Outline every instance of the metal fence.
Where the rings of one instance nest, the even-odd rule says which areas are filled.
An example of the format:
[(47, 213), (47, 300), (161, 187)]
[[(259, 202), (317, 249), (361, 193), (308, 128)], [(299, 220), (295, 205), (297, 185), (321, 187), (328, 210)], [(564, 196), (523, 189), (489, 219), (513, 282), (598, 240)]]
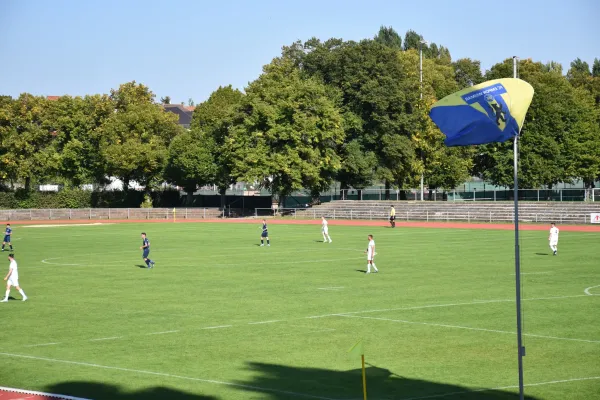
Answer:
[[(413, 221), (446, 222), (459, 221), (488, 223), (499, 222), (514, 222), (514, 211), (500, 208), (491, 210), (484, 208), (478, 209), (418, 210), (404, 210), (396, 212), (396, 221)], [(385, 209), (364, 207), (360, 208), (342, 207), (317, 207), (315, 208), (283, 208), (277, 209), (259, 208), (255, 209), (255, 217), (287, 217), (297, 219), (318, 219), (324, 216), (329, 219), (389, 220), (389, 210)], [(591, 223), (591, 213), (583, 210), (530, 210), (522, 209), (519, 213), (519, 221), (534, 223), (550, 223), (548, 222), (583, 224)]]
[[(446, 191), (440, 190), (424, 191), (422, 200), (433, 201), (505, 201), (513, 199), (514, 193), (512, 189), (505, 189), (479, 190), (474, 188), (473, 190), (454, 190)], [(519, 200), (524, 201), (575, 201), (600, 202), (600, 189), (582, 189), (525, 189), (519, 190)], [(391, 188), (387, 193), (385, 189), (366, 189), (362, 190), (352, 189), (345, 189), (329, 195), (330, 200), (385, 200), (387, 199), (396, 201), (405, 200), (414, 201), (421, 200), (421, 194), (418, 189), (398, 190)]]
[(177, 219), (201, 219), (222, 217), (224, 212), (217, 208), (179, 208), (175, 209), (171, 208), (91, 208), (87, 209), (24, 209), (0, 210), (0, 220), (9, 221), (29, 221), (56, 220), (125, 220), (130, 219), (134, 220)]

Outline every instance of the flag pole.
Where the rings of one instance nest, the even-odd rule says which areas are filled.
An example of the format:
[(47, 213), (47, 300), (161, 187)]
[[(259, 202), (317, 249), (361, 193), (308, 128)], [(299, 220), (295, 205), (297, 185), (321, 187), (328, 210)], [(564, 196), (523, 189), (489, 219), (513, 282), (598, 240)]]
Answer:
[[(516, 295), (517, 329), (518, 361), (519, 387), (519, 396), (520, 400), (524, 400), (523, 358), (525, 355), (525, 349), (522, 343), (522, 327), (521, 304), (520, 260), (519, 238), (518, 185), (518, 141), (519, 133), (514, 138), (514, 144), (513, 148), (514, 152), (514, 216), (515, 238), (515, 273)], [(514, 78), (517, 78), (517, 57), (513, 56), (513, 72)]]
[(366, 381), (365, 361), (364, 354), (361, 355), (362, 367), (362, 376), (363, 390), (363, 394), (364, 400), (367, 400)]

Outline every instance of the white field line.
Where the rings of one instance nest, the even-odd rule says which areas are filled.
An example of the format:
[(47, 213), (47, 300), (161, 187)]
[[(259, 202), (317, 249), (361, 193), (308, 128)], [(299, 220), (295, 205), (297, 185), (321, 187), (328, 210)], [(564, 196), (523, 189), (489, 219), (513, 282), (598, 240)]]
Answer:
[[(325, 400), (336, 400), (330, 398), (287, 391), (273, 389), (209, 379), (196, 378), (164, 373), (101, 365), (97, 364), (40, 357), (9, 353), (0, 353), (0, 355), (16, 358), (29, 359), (54, 363), (58, 363), (83, 366), (95, 368), (121, 371), (149, 375), (201, 382), (242, 388), (282, 394), (298, 397)], [(513, 385), (490, 388), (478, 389), (455, 392), (451, 392), (435, 395), (419, 397), (404, 398), (400, 400), (421, 400), (445, 397), (471, 393), (519, 388)], [(600, 376), (591, 377), (575, 378), (525, 384), (524, 387), (531, 387), (591, 380), (599, 380)], [(60, 397), (70, 400), (86, 400), (86, 399), (64, 396)], [(19, 391), (15, 389), (0, 387), (0, 389), (5, 390)], [(33, 392), (28, 391), (27, 394), (38, 394), (42, 395), (45, 393)]]
[(37, 347), (48, 346), (57, 345), (61, 343), (59, 342), (54, 342), (50, 343), (46, 343), (30, 345), (22, 346), (25, 347)]
[[(257, 247), (251, 245), (241, 247), (231, 247), (227, 248), (228, 252), (227, 253), (211, 255), (211, 258), (226, 257), (231, 257), (231, 250), (247, 250), (248, 248)], [(87, 262), (90, 257), (97, 256), (105, 256), (105, 253), (85, 253), (87, 254), (76, 256), (82, 260), (77, 262), (83, 263)], [(289, 254), (300, 253), (306, 253), (306, 249), (301, 251), (288, 251), (284, 252), (278, 251), (269, 251), (269, 255)], [(56, 265), (66, 265), (61, 263), (53, 263), (48, 261), (53, 260), (64, 259), (68, 257), (63, 256), (61, 257), (46, 258), (40, 262)], [(364, 249), (352, 248), (335, 248), (335, 250), (351, 251), (363, 253)], [(130, 254), (136, 251), (136, 249), (131, 250), (111, 251), (111, 254)], [(198, 257), (179, 257), (174, 261), (189, 260), (194, 260)], [(124, 260), (112, 262), (122, 264)], [(153, 247), (154, 252), (161, 250)], [(104, 261), (103, 264), (107, 264)]]
[[(384, 309), (377, 309), (358, 311), (344, 312), (320, 315), (277, 320), (259, 321), (249, 322), (242, 325), (256, 325), (272, 323), (295, 321), (306, 319), (313, 319), (340, 316), (349, 316), (359, 314), (382, 312), (426, 309), (431, 308), (460, 306), (510, 302), (514, 302), (514, 299), (498, 299), (496, 300), (478, 300), (470, 302), (456, 303), (434, 304), (418, 306), (404, 307)], [(536, 298), (522, 299), (522, 301), (531, 301), (548, 300), (583, 297), (589, 297), (586, 295), (573, 295), (569, 296), (560, 296)], [(233, 327), (235, 325), (224, 325), (220, 326), (198, 328), (201, 330), (206, 330)], [(46, 344), (36, 345), (28, 345), (22, 347), (33, 347), (45, 345)], [(163, 333), (175, 333), (181, 330), (175, 331), (167, 331)], [(112, 337), (107, 339), (90, 339), (93, 340), (104, 340), (113, 339)], [(160, 333), (148, 333), (145, 335), (161, 334)], [(116, 338), (125, 338), (124, 336)]]
[(228, 328), (234, 326), (232, 325), (222, 325), (220, 326), (212, 326), (200, 328), (202, 330), (208, 330), (215, 329)]
[[(396, 311), (412, 310), (443, 307), (448, 307), (468, 305), (488, 304), (495, 303), (506, 303), (514, 302), (514, 299), (494, 299), (492, 300), (477, 300), (469, 302), (438, 304), (392, 308), (384, 309), (376, 309), (357, 311), (344, 312), (304, 317), (308, 319), (329, 317), (334, 316), (359, 314), (383, 312)], [(549, 300), (569, 298), (586, 297), (586, 295), (573, 295), (569, 296), (563, 296), (547, 297), (523, 299), (521, 301), (530, 301)]]
[(178, 330), (171, 330), (169, 331), (156, 332), (148, 333), (145, 335), (159, 335), (163, 334), (176, 333), (180, 331)]
[(590, 292), (590, 290), (596, 288), (600, 287), (600, 285), (595, 286), (589, 287), (584, 290), (584, 293), (589, 296), (595, 296), (598, 294), (594, 294)]
[[(476, 389), (464, 391), (452, 392), (435, 395), (420, 397), (403, 398), (400, 400), (421, 400), (439, 398), (464, 394), (499, 390), (514, 389), (520, 387), (513, 384), (513, 386), (506, 386), (491, 388)], [(595, 377), (575, 378), (570, 379), (558, 380), (526, 384), (523, 386), (528, 387), (541, 386), (545, 385), (565, 383), (580, 381), (592, 380), (596, 380), (600, 379), (600, 375)]]
[(31, 225), (24, 225), (20, 227), (23, 228), (45, 228), (64, 227), (68, 227), (97, 226), (110, 225), (114, 225), (114, 223), (76, 223), (74, 224), (53, 224)]
[(65, 266), (80, 266), (84, 264), (66, 263), (54, 263), (49, 261), (51, 260), (58, 259), (59, 257), (55, 258), (50, 258), (41, 260), (41, 263), (52, 265)]
[(283, 321), (281, 320), (266, 320), (268, 321), (251, 322), (248, 323), (248, 325), (266, 324), (281, 322)]
[(117, 336), (113, 337), (109, 337), (101, 338), (90, 339), (87, 341), (100, 341), (111, 340), (115, 340), (123, 338), (123, 336)]
[[(314, 259), (298, 261), (279, 261), (273, 262), (229, 263), (214, 263), (210, 265), (211, 268), (216, 267), (229, 267), (255, 265), (282, 265), (299, 264), (314, 263), (331, 262), (348, 261), (361, 259), (365, 256), (354, 257), (344, 258)], [(41, 260), (41, 263), (58, 266), (82, 266), (105, 265), (116, 265), (123, 264), (123, 261), (106, 262), (100, 261), (93, 263), (86, 262), (78, 263), (64, 263), (50, 262), (50, 260), (55, 260), (60, 258), (50, 258)]]
[[(340, 314), (339, 317), (356, 318), (373, 320), (393, 322), (408, 324), (432, 326), (439, 327), (448, 328), (469, 330), (486, 332), (507, 334), (516, 335), (516, 332), (500, 330), (480, 328), (456, 325), (445, 324), (425, 322), (414, 321), (377, 317), (371, 317), (351, 315), (346, 315)], [(567, 338), (523, 333), (523, 336), (534, 337), (548, 339), (571, 341), (591, 343), (600, 343), (600, 340), (592, 340), (573, 338)]]
[[(19, 389), (0, 386), (0, 390), (8, 392), (23, 394), (30, 395), (35, 395), (39, 396), (52, 397), (63, 400), (89, 400), (83, 398), (56, 394), (34, 391)], [(26, 400), (26, 397), (21, 398)]]
[(323, 288), (318, 288), (316, 289), (323, 290), (340, 290), (345, 288), (343, 287), (325, 287)]
[(145, 375), (157, 376), (212, 384), (221, 385), (246, 389), (251, 389), (257, 391), (268, 392), (297, 397), (324, 400), (336, 400), (331, 398), (294, 392), (255, 386), (216, 380), (190, 377), (165, 373), (143, 370), (101, 365), (92, 363), (64, 360), (9, 353), (0, 353), (0, 355), (9, 357), (42, 361), (53, 363), (59, 363), (72, 365), (76, 365), (94, 368), (127, 372)]

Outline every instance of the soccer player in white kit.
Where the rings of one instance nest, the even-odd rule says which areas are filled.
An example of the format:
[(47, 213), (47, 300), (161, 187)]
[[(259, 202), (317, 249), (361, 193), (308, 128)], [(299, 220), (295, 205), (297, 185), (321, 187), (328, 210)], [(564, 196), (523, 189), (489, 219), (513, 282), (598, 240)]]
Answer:
[(328, 223), (325, 217), (323, 215), (322, 217), (322, 228), (323, 242), (326, 243), (328, 243), (326, 242), (332, 243), (332, 240), (328, 233)]
[(549, 234), (549, 245), (553, 252), (553, 255), (556, 256), (557, 254), (557, 247), (559, 236), (559, 229), (557, 228), (555, 222), (551, 223), (551, 228)]
[(368, 235), (368, 238), (369, 242), (367, 250), (366, 249), (368, 263), (367, 266), (367, 274), (371, 273), (371, 265), (374, 269), (374, 272), (377, 274), (378, 270), (375, 265), (374, 261), (375, 251), (375, 243), (373, 239), (373, 235)]
[(18, 275), (18, 270), (17, 263), (14, 258), (14, 254), (9, 254), (8, 258), (10, 262), (9, 271), (4, 280), (7, 281), (7, 287), (4, 299), (0, 301), (1, 302), (8, 302), (8, 298), (10, 293), (11, 286), (15, 286), (15, 287), (19, 292), (22, 296), (22, 301), (26, 301), (27, 297), (22, 289), (20, 288), (18, 280), (19, 276)]

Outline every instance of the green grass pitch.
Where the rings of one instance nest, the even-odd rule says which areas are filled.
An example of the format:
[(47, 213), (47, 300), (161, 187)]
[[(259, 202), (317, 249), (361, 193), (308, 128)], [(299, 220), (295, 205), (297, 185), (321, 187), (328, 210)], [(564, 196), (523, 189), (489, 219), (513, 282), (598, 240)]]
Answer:
[[(0, 385), (98, 399), (175, 399), (198, 400), (221, 399), (362, 399), (360, 361), (349, 357), (347, 350), (361, 338), (365, 341), (368, 399), (517, 399), (516, 335), (513, 233), (509, 231), (399, 228), (330, 225), (333, 244), (323, 244), (319, 225), (269, 225), (271, 247), (258, 247), (261, 228), (257, 224), (129, 224), (75, 227), (14, 227), (14, 242), (21, 284), (30, 300), (25, 303), (13, 288), (11, 301), (0, 306), (3, 324), (0, 334)], [(549, 400), (600, 399), (600, 241), (597, 233), (561, 232), (558, 258), (551, 255), (545, 231), (522, 231), (522, 279), (526, 356), (524, 360), (527, 398)], [(367, 234), (375, 235), (379, 274), (365, 275)], [(140, 247), (142, 231), (147, 231), (156, 268), (143, 270)], [(7, 272), (8, 261), (3, 257), (2, 274)]]

